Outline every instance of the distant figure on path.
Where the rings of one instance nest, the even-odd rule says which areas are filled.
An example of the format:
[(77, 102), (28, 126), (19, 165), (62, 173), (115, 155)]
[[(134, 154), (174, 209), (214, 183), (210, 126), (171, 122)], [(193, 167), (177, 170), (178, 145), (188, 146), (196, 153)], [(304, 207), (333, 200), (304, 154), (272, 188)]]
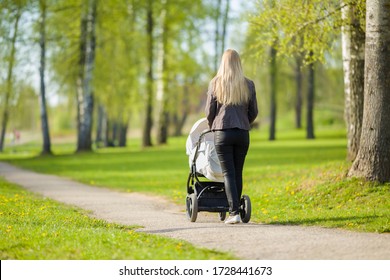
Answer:
[(20, 132), (16, 129), (15, 128), (12, 132), (11, 137), (11, 145), (13, 146), (19, 143), (20, 139)]
[(20, 131), (19, 131), (15, 129), (14, 132), (15, 144), (18, 144), (20, 142), (20, 138), (21, 134), (20, 136)]

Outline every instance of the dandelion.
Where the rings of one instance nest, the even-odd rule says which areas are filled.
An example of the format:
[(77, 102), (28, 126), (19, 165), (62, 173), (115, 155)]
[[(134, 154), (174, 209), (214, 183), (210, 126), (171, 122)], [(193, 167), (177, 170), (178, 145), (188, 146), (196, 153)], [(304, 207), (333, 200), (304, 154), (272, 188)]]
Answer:
[(181, 250), (183, 245), (183, 243), (181, 242), (179, 242), (176, 247), (177, 250)]

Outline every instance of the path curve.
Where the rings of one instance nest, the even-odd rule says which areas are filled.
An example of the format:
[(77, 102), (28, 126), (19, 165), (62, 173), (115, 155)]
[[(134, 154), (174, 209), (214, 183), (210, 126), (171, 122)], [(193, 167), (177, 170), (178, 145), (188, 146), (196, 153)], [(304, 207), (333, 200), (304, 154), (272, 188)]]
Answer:
[(227, 225), (219, 221), (218, 214), (199, 212), (197, 221), (193, 223), (187, 221), (184, 210), (184, 200), (182, 206), (174, 205), (159, 197), (148, 196), (140, 193), (126, 193), (90, 186), (57, 176), (41, 174), (15, 167), (6, 163), (0, 162), (0, 175), (10, 182), (15, 183), (31, 191), (64, 203), (74, 205), (90, 211), (94, 217), (116, 223), (128, 225), (137, 225), (144, 226), (138, 231), (156, 234), (187, 241), (197, 246), (216, 250), (229, 252), (241, 259), (292, 260), (322, 259), (327, 260), (340, 260), (344, 259), (355, 260), (361, 259), (366, 260), (375, 259), (390, 260), (390, 234), (360, 233), (337, 229), (329, 229), (318, 227), (309, 227), (259, 224), (253, 223), (233, 225)]

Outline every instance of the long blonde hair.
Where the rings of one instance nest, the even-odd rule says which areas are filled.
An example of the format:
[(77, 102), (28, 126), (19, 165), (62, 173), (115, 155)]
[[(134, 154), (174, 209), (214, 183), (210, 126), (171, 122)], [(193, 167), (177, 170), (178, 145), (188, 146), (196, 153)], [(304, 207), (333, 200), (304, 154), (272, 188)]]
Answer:
[(216, 76), (212, 80), (214, 87), (215, 94), (218, 102), (222, 104), (229, 105), (237, 105), (249, 102), (249, 91), (247, 83), (242, 69), (241, 62), (239, 55), (235, 50), (231, 49), (227, 49), (224, 53), (222, 57), (220, 66)]

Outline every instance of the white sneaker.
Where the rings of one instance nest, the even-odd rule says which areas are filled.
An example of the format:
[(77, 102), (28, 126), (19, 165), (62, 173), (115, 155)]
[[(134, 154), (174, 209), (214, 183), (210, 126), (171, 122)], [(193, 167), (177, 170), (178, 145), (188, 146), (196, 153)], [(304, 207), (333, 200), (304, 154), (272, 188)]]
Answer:
[(241, 220), (240, 215), (235, 215), (233, 216), (229, 216), (229, 217), (225, 222), (225, 224), (236, 224), (241, 222)]

